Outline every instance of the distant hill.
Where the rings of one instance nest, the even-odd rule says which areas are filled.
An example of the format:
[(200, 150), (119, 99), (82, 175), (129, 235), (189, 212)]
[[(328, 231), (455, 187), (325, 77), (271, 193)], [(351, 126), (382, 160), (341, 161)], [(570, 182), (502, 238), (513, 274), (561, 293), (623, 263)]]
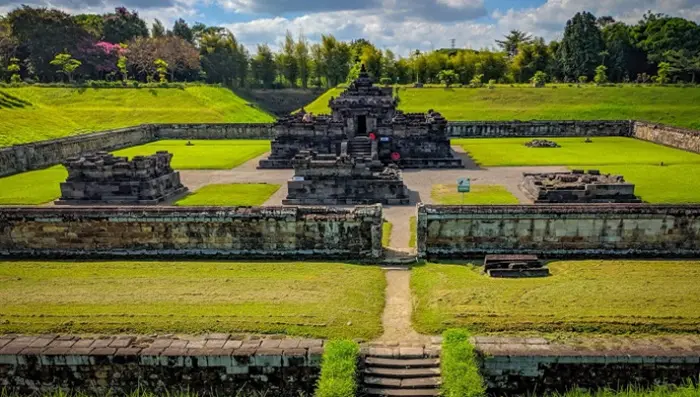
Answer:
[(239, 123), (272, 122), (274, 118), (227, 89), (216, 86), (190, 86), (183, 89), (173, 88), (66, 88), (40, 87), (0, 88), (0, 146), (19, 144), (147, 123)]

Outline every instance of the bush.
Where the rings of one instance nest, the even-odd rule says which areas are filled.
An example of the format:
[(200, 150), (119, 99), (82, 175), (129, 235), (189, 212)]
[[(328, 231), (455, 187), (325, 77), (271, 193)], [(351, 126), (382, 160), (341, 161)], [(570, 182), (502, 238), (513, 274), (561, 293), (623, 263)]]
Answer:
[(447, 330), (443, 334), (443, 342), (441, 359), (442, 387), (442, 396), (447, 397), (482, 397), (486, 395), (486, 391), (483, 379), (479, 373), (479, 368), (473, 345), (469, 341), (470, 334), (467, 331), (458, 329)]
[(317, 397), (355, 397), (357, 390), (357, 363), (359, 355), (359, 346), (354, 342), (347, 340), (336, 340), (327, 342), (321, 364), (321, 372), (315, 395)]

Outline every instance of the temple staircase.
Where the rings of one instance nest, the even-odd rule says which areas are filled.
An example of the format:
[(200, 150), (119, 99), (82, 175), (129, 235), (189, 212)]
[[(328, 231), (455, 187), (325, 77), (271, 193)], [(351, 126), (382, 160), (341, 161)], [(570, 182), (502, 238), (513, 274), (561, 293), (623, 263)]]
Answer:
[(402, 396), (421, 397), (440, 396), (441, 378), (439, 352), (429, 352), (428, 349), (407, 347), (397, 347), (393, 348), (370, 348), (368, 354), (364, 356), (362, 373), (363, 381), (364, 395), (371, 396)]
[(371, 140), (367, 137), (355, 137), (349, 141), (348, 148), (348, 154), (352, 157), (371, 157), (372, 153), (372, 147)]

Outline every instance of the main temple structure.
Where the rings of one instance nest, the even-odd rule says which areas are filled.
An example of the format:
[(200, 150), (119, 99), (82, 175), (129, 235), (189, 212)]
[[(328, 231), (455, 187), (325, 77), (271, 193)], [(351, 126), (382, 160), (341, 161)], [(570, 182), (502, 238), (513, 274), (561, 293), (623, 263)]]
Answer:
[(462, 160), (453, 156), (447, 131), (447, 121), (437, 112), (430, 110), (423, 114), (406, 114), (396, 109), (397, 101), (392, 95), (392, 89), (374, 86), (363, 65), (359, 77), (337, 98), (331, 98), (329, 105), (332, 111), (330, 116), (312, 116), (302, 111), (278, 120), (274, 126), (275, 134), (270, 157), (260, 162), (259, 168), (293, 168), (293, 160), (299, 152), (311, 151), (319, 155), (341, 155), (341, 144), (347, 143), (347, 154), (351, 157), (364, 156), (375, 157), (385, 165), (393, 164), (401, 168), (463, 168)]

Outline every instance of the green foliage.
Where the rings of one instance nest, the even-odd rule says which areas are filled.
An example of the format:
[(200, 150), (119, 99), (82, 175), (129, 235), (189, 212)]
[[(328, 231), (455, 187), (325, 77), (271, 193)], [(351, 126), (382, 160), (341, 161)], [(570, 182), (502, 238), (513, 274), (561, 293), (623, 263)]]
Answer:
[(430, 264), (412, 268), (411, 289), (414, 295), (414, 325), (419, 333), (432, 334), (453, 327), (465, 327), (474, 332), (513, 332), (526, 331), (555, 332), (559, 331), (601, 333), (694, 333), (700, 325), (700, 320), (695, 309), (700, 302), (700, 295), (696, 292), (700, 277), (700, 261), (640, 261), (591, 260), (552, 262), (548, 264), (552, 276), (544, 278), (512, 280), (491, 278), (483, 273), (483, 267), (470, 265), (465, 262), (458, 264)]
[(219, 87), (205, 85), (178, 87), (183, 89), (154, 88), (150, 85), (143, 89), (124, 88), (114, 89), (91, 89), (26, 87), (2, 89), (8, 94), (35, 105), (31, 107), (17, 108), (5, 111), (0, 119), (0, 147), (9, 145), (62, 137), (103, 130), (137, 125), (143, 123), (215, 123), (270, 122), (274, 119), (269, 115), (252, 106), (229, 90)]
[(188, 42), (193, 43), (194, 39), (194, 33), (185, 20), (180, 17), (173, 25), (172, 33), (174, 36), (182, 38)]
[(276, 77), (276, 73), (274, 56), (269, 46), (265, 44), (266, 45), (258, 45), (256, 56), (251, 61), (251, 66), (253, 78), (263, 87), (267, 88), (271, 88)]
[(384, 221), (382, 225), (382, 246), (384, 247), (388, 247), (390, 246), (391, 236), (393, 228), (393, 224), (389, 222), (385, 221)]
[(505, 40), (496, 40), (496, 42), (509, 56), (513, 57), (517, 55), (519, 51), (519, 47), (524, 44), (528, 44), (532, 42), (532, 37), (524, 32), (517, 30), (511, 30), (509, 34), (505, 36)]
[(0, 178), (0, 205), (35, 205), (48, 203), (60, 197), (60, 183), (65, 181), (68, 175), (64, 167), (59, 165), (42, 170), (31, 171)]
[(599, 65), (595, 70), (594, 82), (597, 84), (604, 84), (608, 82), (607, 70), (608, 68), (604, 65)]
[(178, 206), (262, 206), (281, 186), (274, 184), (237, 183), (232, 184), (217, 184), (207, 185), (175, 203)]
[(595, 67), (599, 64), (599, 55), (605, 48), (605, 46), (601, 32), (596, 22), (596, 18), (590, 12), (582, 12), (575, 15), (572, 19), (567, 22), (564, 34), (559, 50), (558, 56), (564, 76), (572, 79), (581, 76), (593, 77)]
[(678, 17), (674, 17), (658, 14), (654, 14), (650, 12), (645, 15), (642, 21), (632, 28), (632, 33), (639, 47), (647, 53), (650, 60), (654, 62), (661, 62), (664, 58), (664, 54), (668, 51), (680, 51), (685, 50), (691, 53), (696, 53), (700, 47), (700, 27), (695, 22)]
[(503, 186), (499, 185), (471, 185), (471, 191), (464, 194), (457, 192), (457, 184), (443, 185), (433, 185), (431, 193), (431, 197), (436, 204), (447, 205), (496, 205), (519, 204), (518, 199)]
[(111, 43), (125, 43), (137, 37), (148, 37), (149, 33), (145, 21), (139, 17), (137, 12), (133, 11), (129, 11), (124, 7), (116, 7), (114, 13), (104, 15), (103, 36), (104, 41)]
[(466, 330), (456, 329), (445, 330), (443, 334), (442, 352), (441, 356), (442, 396), (447, 397), (482, 397), (486, 396), (486, 390), (484, 381), (479, 373), (479, 366), (474, 347), (469, 340), (470, 334)]
[(128, 79), (128, 69), (127, 64), (128, 60), (127, 57), (122, 55), (123, 56), (119, 56), (117, 63), (117, 67), (122, 77), (122, 79), (125, 83)]
[(581, 84), (586, 84), (588, 81), (588, 76), (583, 76), (583, 75), (578, 77), (578, 82)]
[(54, 59), (50, 63), (51, 65), (56, 66), (60, 68), (59, 72), (65, 74), (68, 78), (69, 82), (72, 82), (73, 78), (72, 77), (75, 70), (81, 66), (82, 62), (78, 60), (72, 58), (70, 54), (65, 53), (61, 53), (56, 55)]
[(326, 343), (321, 364), (321, 372), (315, 395), (317, 397), (355, 397), (358, 390), (357, 383), (357, 364), (359, 357), (360, 350), (358, 345), (354, 342), (349, 340), (332, 340)]
[(413, 216), (409, 218), (409, 224), (410, 234), (408, 246), (411, 248), (415, 248), (416, 247), (417, 237), (417, 220), (416, 216)]
[[(683, 386), (667, 385), (658, 385), (650, 389), (644, 389), (631, 386), (625, 389), (617, 391), (608, 389), (597, 390), (593, 392), (584, 390), (576, 390), (567, 392), (563, 394), (556, 393), (546, 395), (546, 397), (696, 397), (700, 395), (700, 384), (689, 383)], [(693, 382), (698, 382), (694, 378)]]
[(539, 71), (535, 73), (531, 79), (531, 82), (534, 87), (539, 88), (544, 87), (546, 83), (548, 77), (547, 74), (541, 71)]
[(154, 61), (154, 65), (158, 74), (159, 78), (159, 82), (163, 83), (167, 82), (168, 64), (168, 63), (161, 59), (157, 59)]
[(386, 281), (382, 270), (377, 267), (339, 263), (303, 262), (234, 262), (219, 260), (213, 261), (56, 261), (52, 262), (0, 261), (0, 300), (3, 304), (0, 316), (0, 333), (38, 334), (43, 333), (78, 334), (132, 334), (173, 333), (198, 334), (213, 332), (292, 335), (325, 338), (375, 338), (382, 333), (381, 319)]
[(151, 36), (155, 38), (160, 37), (162, 37), (166, 35), (166, 31), (164, 26), (160, 20), (156, 18), (153, 23), (152, 26), (151, 32)]
[(482, 87), (483, 85), (483, 79), (484, 75), (482, 74), (476, 74), (472, 79), (470, 82), (470, 86), (476, 88)]
[(19, 73), (21, 69), (19, 63), (19, 59), (15, 57), (11, 57), (13, 58), (10, 58), (7, 70), (10, 74), (10, 82), (14, 84), (20, 83), (21, 79)]
[(667, 62), (661, 62), (658, 66), (658, 70), (657, 75), (653, 78), (655, 83), (660, 84), (667, 84), (670, 80), (669, 74), (670, 76), (671, 65)]
[(456, 73), (452, 70), (443, 70), (439, 72), (437, 76), (438, 80), (448, 88), (453, 84), (457, 82), (458, 81), (458, 77)]

